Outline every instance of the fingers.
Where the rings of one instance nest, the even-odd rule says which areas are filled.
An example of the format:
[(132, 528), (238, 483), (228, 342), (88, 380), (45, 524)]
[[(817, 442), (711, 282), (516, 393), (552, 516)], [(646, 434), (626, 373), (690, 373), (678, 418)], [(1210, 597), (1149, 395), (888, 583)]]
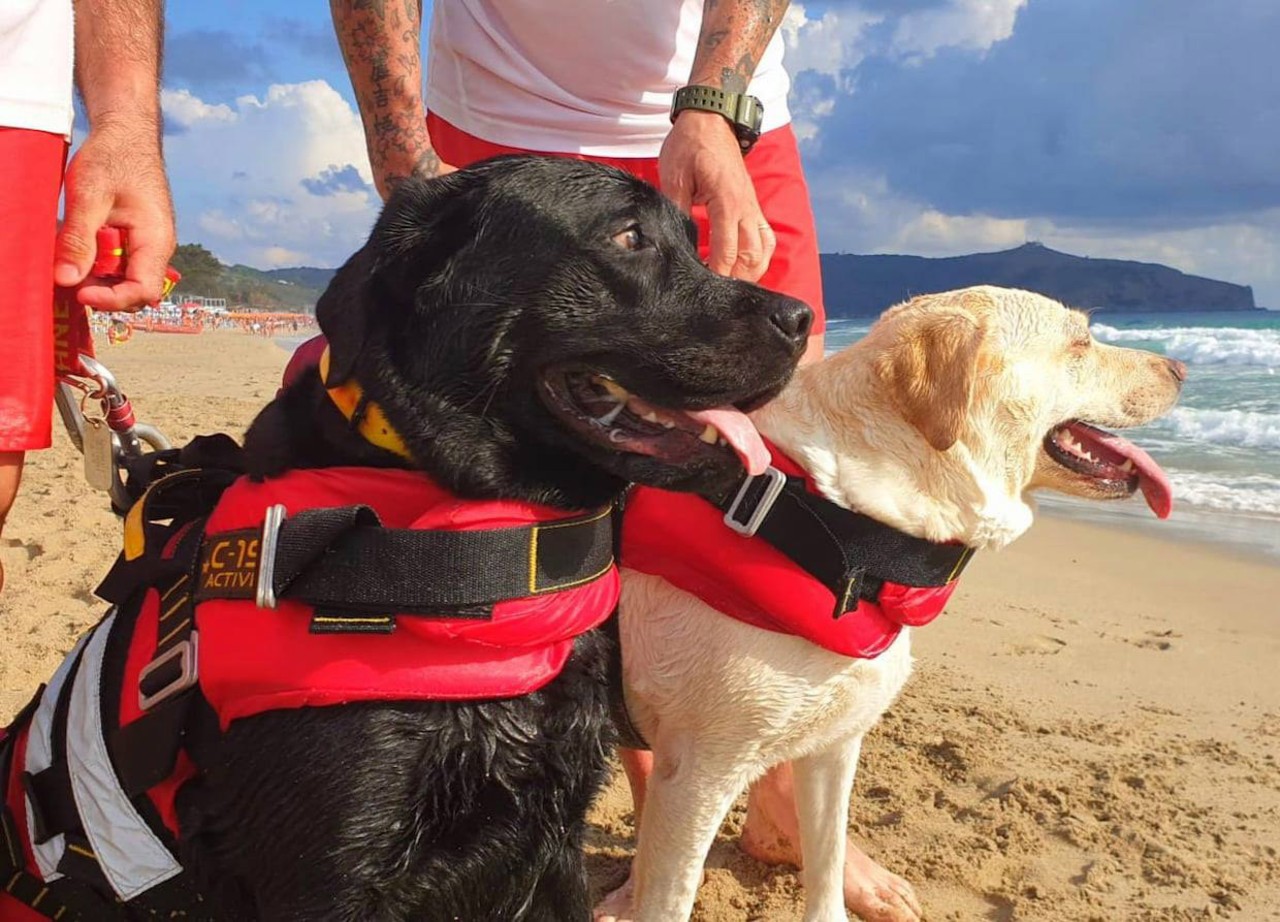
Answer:
[(762, 217), (753, 222), (745, 220), (739, 224), (739, 243), (737, 259), (729, 274), (733, 277), (752, 282), (757, 282), (767, 270), (777, 245), (776, 237), (770, 225)]
[(757, 211), (754, 217), (742, 217), (712, 202), (707, 205), (710, 225), (710, 249), (708, 267), (719, 274), (756, 283), (767, 271), (777, 246), (776, 235), (771, 227)]
[(78, 181), (76, 173), (72, 171), (67, 173), (65, 216), (55, 244), (54, 282), (60, 287), (75, 287), (87, 277), (97, 253), (96, 231), (105, 224), (112, 205), (112, 199), (93, 186)]

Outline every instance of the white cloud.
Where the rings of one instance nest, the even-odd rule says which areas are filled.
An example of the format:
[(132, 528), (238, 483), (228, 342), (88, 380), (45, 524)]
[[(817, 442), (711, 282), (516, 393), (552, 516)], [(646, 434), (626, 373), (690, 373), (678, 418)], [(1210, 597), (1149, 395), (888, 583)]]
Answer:
[(907, 14), (898, 21), (892, 40), (892, 50), (899, 56), (929, 58), (943, 48), (953, 47), (982, 52), (1012, 35), (1019, 11), (1026, 5), (1027, 0), (952, 0), (942, 8), (930, 8)]
[(781, 26), (786, 48), (786, 64), (789, 72), (795, 74), (810, 70), (840, 78), (843, 71), (854, 69), (865, 58), (866, 48), (865, 34), (868, 28), (884, 20), (882, 15), (865, 12), (855, 7), (838, 10), (826, 10), (819, 19), (810, 19), (803, 4), (792, 4), (787, 11)]
[(204, 102), (185, 89), (174, 90), (164, 89), (161, 93), (161, 101), (166, 122), (170, 125), (176, 125), (182, 128), (188, 128), (201, 122), (230, 122), (235, 120), (236, 116), (229, 106), (222, 104), (211, 105)]
[(351, 165), (366, 183), (372, 182), (358, 113), (326, 81), (318, 80), (301, 83), (271, 85), (262, 96), (245, 95), (228, 104), (211, 105), (186, 91), (166, 91), (163, 98), (166, 116), (183, 130), (166, 138), (166, 155), (175, 192), (181, 240), (204, 243), (224, 261), (258, 265), (313, 264), (334, 266), (363, 244), (380, 203), (371, 189), (349, 188), (316, 195), (302, 184)]

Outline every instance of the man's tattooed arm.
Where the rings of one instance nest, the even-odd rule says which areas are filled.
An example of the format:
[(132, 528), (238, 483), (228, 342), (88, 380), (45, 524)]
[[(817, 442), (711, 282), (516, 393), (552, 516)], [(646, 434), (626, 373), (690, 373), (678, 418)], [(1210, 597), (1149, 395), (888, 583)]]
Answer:
[(330, 0), (331, 14), (363, 122), (369, 158), (379, 193), (385, 198), (399, 182), (414, 174), (436, 176), (443, 166), (430, 145), (426, 129), (422, 87), (421, 44), (421, 0)]
[(732, 93), (745, 93), (766, 47), (779, 26), (789, 4), (788, 0), (706, 0), (699, 39), (689, 83), (716, 87)]

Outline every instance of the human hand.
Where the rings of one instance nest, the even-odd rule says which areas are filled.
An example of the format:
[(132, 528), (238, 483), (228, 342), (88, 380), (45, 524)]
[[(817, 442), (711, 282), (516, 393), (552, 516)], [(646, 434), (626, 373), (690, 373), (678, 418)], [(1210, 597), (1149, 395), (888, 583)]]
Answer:
[(708, 266), (715, 272), (752, 282), (757, 281), (767, 270), (776, 246), (776, 238), (762, 213), (736, 137), (730, 125), (719, 114), (695, 110), (681, 111), (662, 147), (659, 157), (659, 174), (663, 192), (687, 213), (695, 203), (707, 206), (710, 225), (710, 251)]
[(98, 229), (109, 224), (125, 230), (128, 254), (123, 278), (110, 284), (89, 282), (78, 289), (78, 302), (102, 311), (134, 311), (161, 298), (166, 267), (176, 245), (173, 210), (156, 127), (107, 122), (94, 127), (71, 161), (66, 174), (65, 217), (56, 242), (54, 280), (59, 287), (76, 287), (87, 279), (96, 255), (96, 236)]

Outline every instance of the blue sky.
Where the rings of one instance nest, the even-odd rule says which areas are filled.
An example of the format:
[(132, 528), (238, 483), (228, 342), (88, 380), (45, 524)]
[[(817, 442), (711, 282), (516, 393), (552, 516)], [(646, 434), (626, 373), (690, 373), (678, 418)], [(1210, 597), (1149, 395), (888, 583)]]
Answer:
[[(793, 4), (785, 24), (794, 121), (800, 134), (824, 251), (917, 253), (937, 256), (1007, 248), (1033, 239), (1073, 253), (1164, 262), (1187, 271), (1254, 285), (1259, 303), (1280, 309), (1280, 85), (1269, 64), (1280, 44), (1280, 3), (1270, 0), (840, 0)], [(377, 212), (359, 122), (324, 0), (170, 0), (165, 83), (166, 145), (183, 242), (202, 242), (225, 261), (262, 266), (338, 264), (361, 242)]]

